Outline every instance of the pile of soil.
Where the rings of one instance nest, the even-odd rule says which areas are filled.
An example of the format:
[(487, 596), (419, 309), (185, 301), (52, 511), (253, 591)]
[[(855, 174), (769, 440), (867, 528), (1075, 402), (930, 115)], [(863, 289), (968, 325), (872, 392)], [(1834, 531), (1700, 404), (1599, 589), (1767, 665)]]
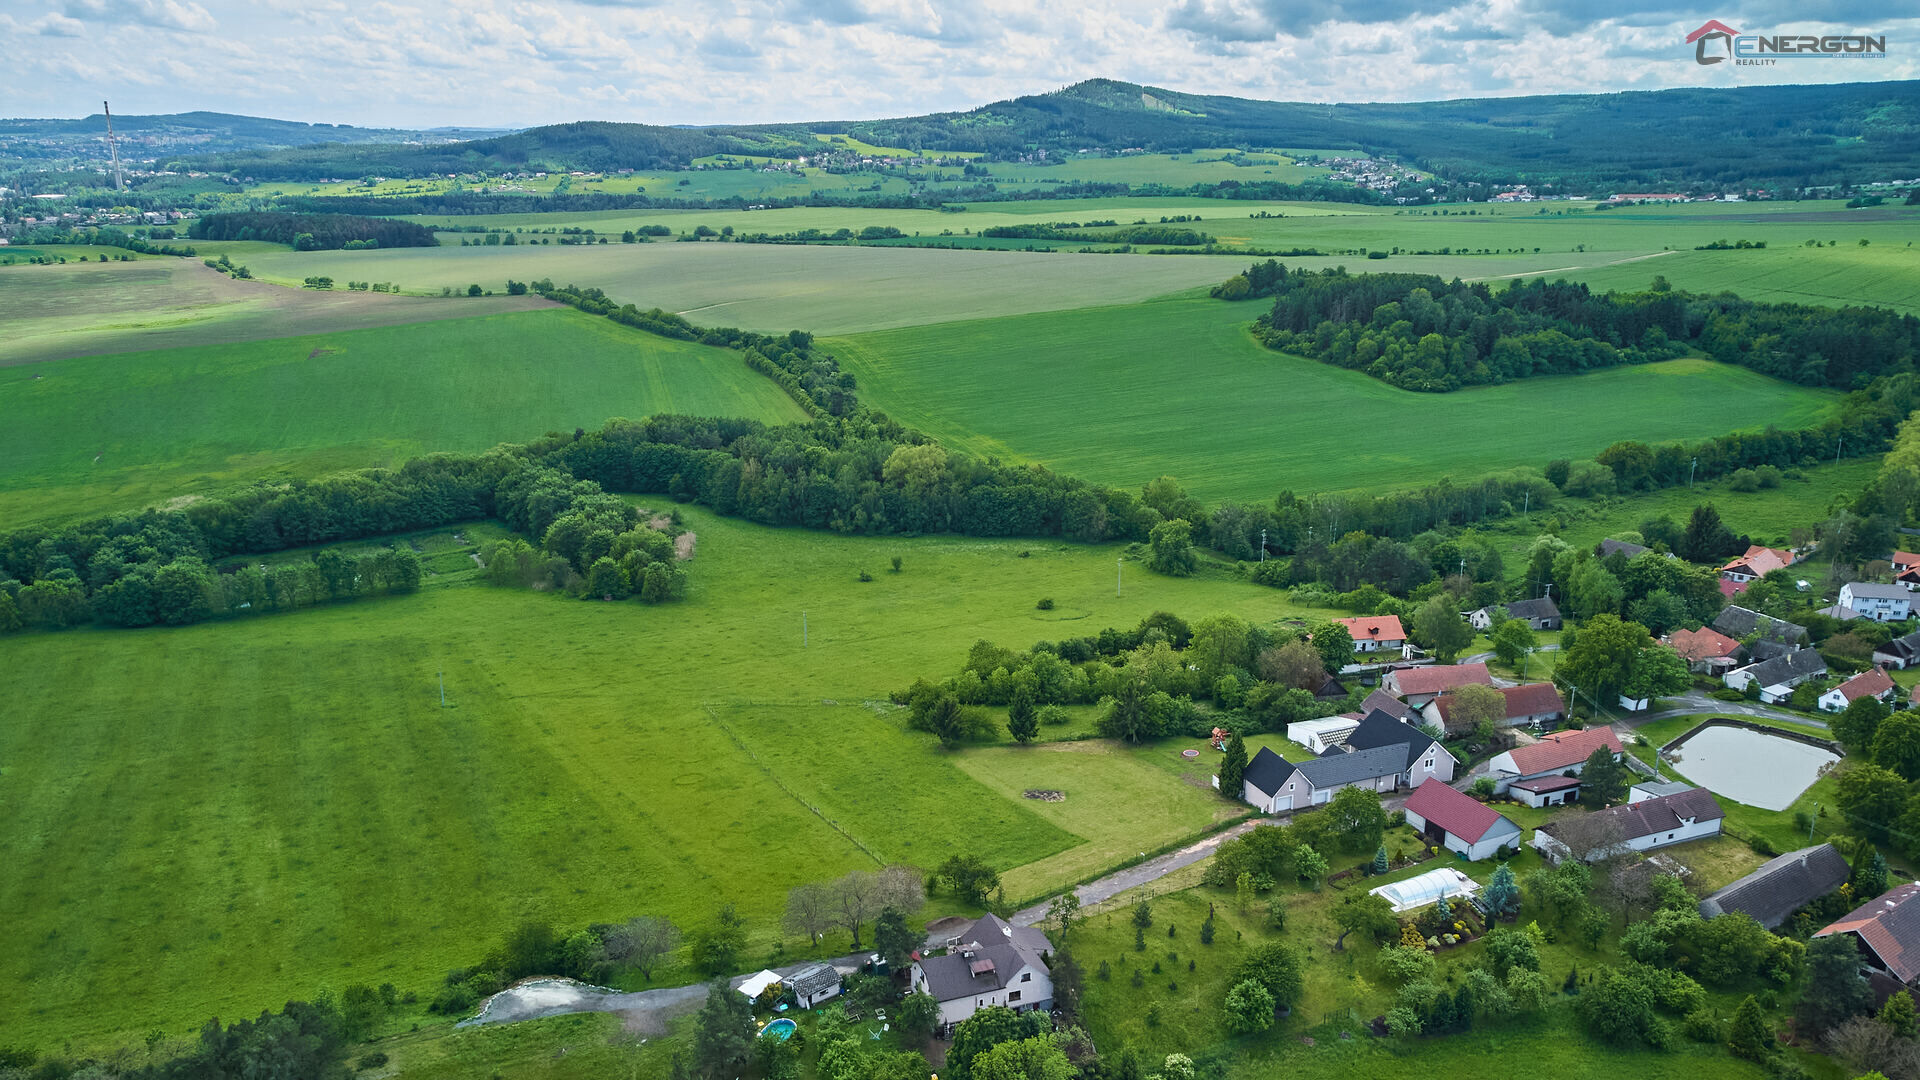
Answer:
[(1024, 798), (1048, 802), (1061, 802), (1065, 800), (1065, 793), (1057, 790), (1050, 790), (1028, 789), (1023, 794)]

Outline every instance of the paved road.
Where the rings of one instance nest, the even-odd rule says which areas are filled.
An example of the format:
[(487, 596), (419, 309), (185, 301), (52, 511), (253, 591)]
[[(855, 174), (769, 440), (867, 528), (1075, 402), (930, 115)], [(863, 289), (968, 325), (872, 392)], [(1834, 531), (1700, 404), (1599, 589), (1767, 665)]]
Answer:
[[(604, 1012), (621, 1014), (629, 1031), (648, 1035), (665, 1034), (667, 1020), (696, 1012), (705, 999), (708, 987), (704, 983), (634, 992), (620, 992), (563, 979), (545, 978), (530, 980), (490, 997), (477, 1015), (459, 1026), (511, 1022), (579, 1012)], [(857, 971), (870, 955), (865, 951), (825, 961), (844, 973)], [(793, 975), (817, 961), (807, 961), (771, 969), (784, 977)], [(751, 975), (744, 974), (731, 977), (728, 986), (738, 988)]]
[[(1211, 856), (1224, 841), (1244, 834), (1257, 826), (1285, 824), (1286, 818), (1264, 817), (1244, 822), (1179, 849), (1102, 877), (1075, 889), (1083, 907), (1089, 907), (1126, 891), (1154, 881)], [(1018, 925), (1037, 926), (1044, 920), (1047, 909), (1046, 901), (1013, 913), (1009, 920)], [(1383, 796), (1382, 805), (1390, 812), (1399, 809), (1406, 801), (1406, 794)]]

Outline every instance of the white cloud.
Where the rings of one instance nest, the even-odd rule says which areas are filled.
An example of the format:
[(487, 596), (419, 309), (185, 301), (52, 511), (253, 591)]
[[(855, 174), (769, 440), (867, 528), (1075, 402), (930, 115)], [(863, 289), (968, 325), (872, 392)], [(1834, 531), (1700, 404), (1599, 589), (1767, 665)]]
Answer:
[[(39, 38), (0, 74), (0, 111), (74, 116), (103, 94), (130, 113), (211, 109), (375, 126), (518, 126), (594, 117), (673, 123), (777, 122), (888, 116), (968, 108), (1101, 75), (1192, 92), (1287, 100), (1360, 101), (1920, 76), (1920, 47), (1872, 65), (1812, 62), (1772, 69), (1718, 70), (1697, 66), (1681, 38), (1694, 25), (1647, 0), (1093, 0), (1071, 5), (1012, 0), (349, 0), (0, 0), (0, 28)], [(1782, 25), (1871, 29), (1897, 41), (1920, 41), (1920, 18), (1882, 19), (1852, 9), (1859, 0), (1755, 0), (1743, 17)], [(191, 47), (191, 64), (103, 70), (97, 58), (152, 50), (155, 33)]]

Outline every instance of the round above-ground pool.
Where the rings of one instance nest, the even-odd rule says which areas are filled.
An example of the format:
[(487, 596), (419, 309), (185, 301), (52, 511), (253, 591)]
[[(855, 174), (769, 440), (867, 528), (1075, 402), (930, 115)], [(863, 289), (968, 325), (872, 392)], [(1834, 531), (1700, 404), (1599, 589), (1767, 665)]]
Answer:
[(761, 1037), (774, 1037), (784, 1041), (790, 1038), (797, 1026), (793, 1019), (784, 1017), (773, 1020), (760, 1030)]

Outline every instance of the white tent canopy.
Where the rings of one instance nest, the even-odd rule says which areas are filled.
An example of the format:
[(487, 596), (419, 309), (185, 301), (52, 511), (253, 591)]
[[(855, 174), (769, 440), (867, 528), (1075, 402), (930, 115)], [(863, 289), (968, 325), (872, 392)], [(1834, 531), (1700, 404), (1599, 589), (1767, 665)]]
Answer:
[(1305, 747), (1316, 754), (1322, 753), (1331, 746), (1339, 744), (1360, 725), (1358, 720), (1335, 716), (1290, 723), (1285, 731), (1288, 740)]
[(1470, 896), (1479, 891), (1479, 886), (1459, 870), (1450, 867), (1433, 870), (1403, 881), (1374, 888), (1370, 892), (1388, 899), (1395, 914), (1402, 913), (1436, 903), (1441, 897)]
[(739, 987), (739, 991), (750, 999), (757, 999), (766, 988), (781, 981), (781, 977), (776, 973), (770, 970), (763, 970), (746, 979)]

